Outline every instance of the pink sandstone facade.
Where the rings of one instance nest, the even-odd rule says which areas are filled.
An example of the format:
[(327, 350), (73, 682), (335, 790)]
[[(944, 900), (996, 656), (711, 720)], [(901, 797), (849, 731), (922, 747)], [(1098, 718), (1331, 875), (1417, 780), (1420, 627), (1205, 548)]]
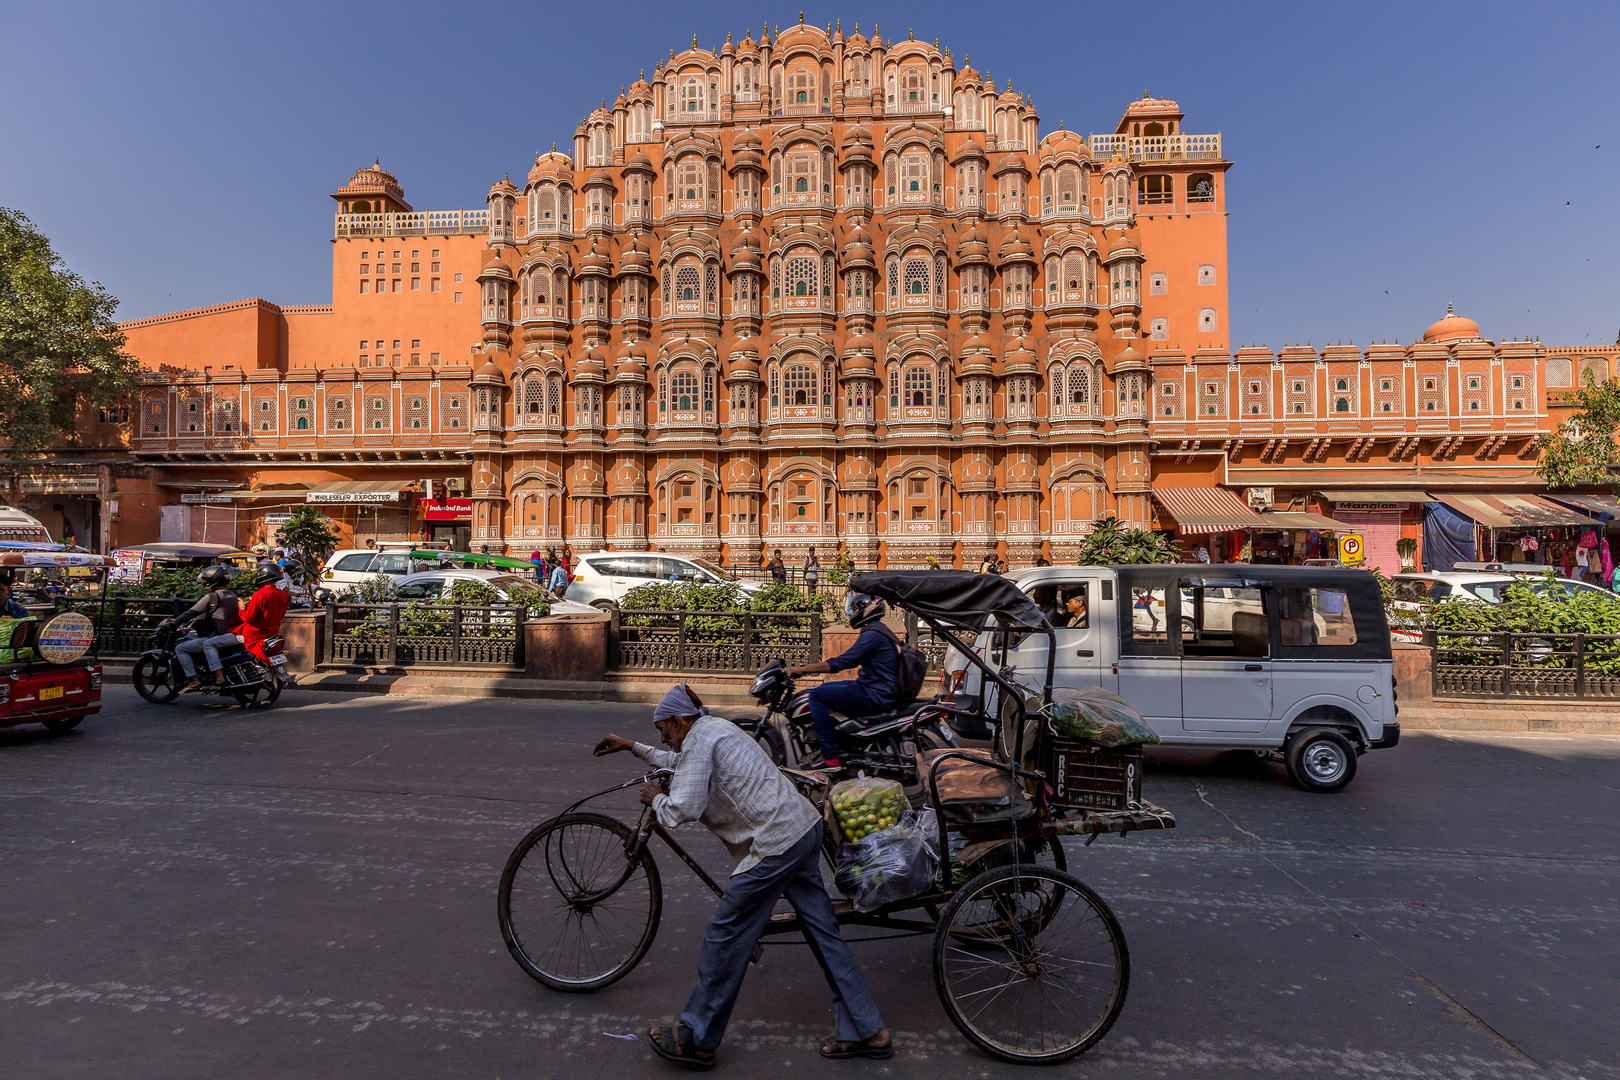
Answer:
[(538, 153), (525, 177), (494, 182), (480, 211), (415, 211), (381, 165), (362, 168), (337, 193), (331, 306), (282, 308), (259, 299), (125, 323), (132, 349), (149, 367), (129, 431), (130, 456), (150, 478), (142, 498), (127, 500), (122, 542), (156, 539), (156, 503), (191, 496), (189, 535), (249, 544), (308, 491), (365, 490), (328, 508), (355, 537), (423, 536), (425, 489), (466, 498), (465, 543), (520, 554), (545, 545), (667, 549), (757, 566), (766, 551), (847, 550), (860, 565), (974, 564), (992, 550), (1015, 566), (1070, 559), (1091, 523), (1107, 513), (1144, 528), (1176, 524), (1153, 488), (1260, 488), (1280, 508), (1333, 510), (1323, 491), (1409, 488), (1534, 490), (1534, 436), (1549, 426), (1549, 406), (1588, 373), (1608, 379), (1618, 351), (1484, 340), (1472, 321), (1449, 315), (1411, 345), (1231, 347), (1227, 337), (1226, 160), (1219, 135), (1189, 133), (1175, 101), (1133, 100), (1109, 135), (1041, 129), (1033, 103), (931, 44), (801, 26), (672, 56), (580, 122), (571, 150)]

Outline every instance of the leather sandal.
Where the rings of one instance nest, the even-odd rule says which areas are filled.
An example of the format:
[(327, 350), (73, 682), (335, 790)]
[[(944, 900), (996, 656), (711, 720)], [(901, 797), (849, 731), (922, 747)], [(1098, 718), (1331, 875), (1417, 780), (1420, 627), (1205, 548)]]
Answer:
[[(891, 1057), (893, 1053), (892, 1039), (886, 1028), (875, 1035), (865, 1040), (854, 1042), (841, 1041), (835, 1037), (825, 1040), (821, 1047), (821, 1054), (824, 1058), (835, 1059), (844, 1059), (865, 1058), (882, 1060)], [(876, 1041), (881, 1038), (885, 1040), (880, 1044)]]
[[(715, 1056), (711, 1053), (707, 1056), (701, 1056), (695, 1046), (691, 1045), (691, 1031), (684, 1025), (679, 1025), (675, 1028), (666, 1027), (649, 1029), (648, 1038), (654, 1052), (666, 1061), (685, 1065), (695, 1071), (709, 1071), (715, 1067)], [(681, 1032), (686, 1035), (687, 1049), (682, 1050), (680, 1036)]]

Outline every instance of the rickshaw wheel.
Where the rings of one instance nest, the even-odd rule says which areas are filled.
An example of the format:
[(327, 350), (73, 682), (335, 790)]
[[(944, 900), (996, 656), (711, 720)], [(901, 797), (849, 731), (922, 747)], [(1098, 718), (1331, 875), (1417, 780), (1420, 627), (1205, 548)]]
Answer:
[(582, 994), (606, 987), (630, 972), (644, 957), (654, 940), (661, 916), (661, 881), (651, 854), (643, 845), (632, 860), (626, 856), (634, 834), (629, 826), (608, 816), (591, 813), (571, 813), (545, 822), (529, 833), (512, 852), (499, 882), (498, 911), (501, 933), (513, 958), (528, 975), (553, 990)]
[[(1071, 1058), (1100, 1042), (1117, 1019), (1128, 991), (1129, 957), (1122, 929), (1108, 906), (1092, 889), (1065, 872), (1026, 863), (989, 870), (970, 879), (944, 908), (934, 937), (934, 974), (940, 1001), (954, 1024), (972, 1043), (995, 1057), (1015, 1063), (1057, 1063)], [(1000, 923), (1009, 932), (984, 934), (984, 927)]]
[(140, 658), (132, 669), (131, 680), (139, 695), (148, 702), (162, 704), (172, 701), (179, 693), (179, 687), (175, 681), (173, 668), (174, 662), (168, 658), (148, 655)]

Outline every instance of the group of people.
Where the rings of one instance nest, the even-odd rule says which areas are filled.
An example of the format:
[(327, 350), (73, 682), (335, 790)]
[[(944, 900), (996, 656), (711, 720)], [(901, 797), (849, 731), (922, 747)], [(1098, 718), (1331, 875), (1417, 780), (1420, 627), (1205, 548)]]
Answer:
[(557, 599), (563, 599), (573, 578), (573, 554), (570, 546), (565, 545), (560, 555), (555, 547), (550, 547), (543, 553), (537, 549), (532, 552), (529, 560), (537, 582)]
[[(815, 547), (811, 546), (804, 558), (802, 566), (802, 574), (808, 593), (814, 596), (818, 591), (821, 566)], [(786, 584), (788, 580), (788, 571), (781, 548), (776, 548), (765, 567), (776, 584)]]

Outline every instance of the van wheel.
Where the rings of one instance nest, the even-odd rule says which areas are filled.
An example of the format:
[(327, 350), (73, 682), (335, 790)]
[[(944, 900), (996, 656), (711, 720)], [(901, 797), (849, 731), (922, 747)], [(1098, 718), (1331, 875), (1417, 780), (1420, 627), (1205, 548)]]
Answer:
[(1347, 785), (1356, 774), (1357, 758), (1354, 747), (1344, 735), (1332, 729), (1317, 728), (1300, 731), (1290, 739), (1285, 755), (1285, 762), (1289, 776), (1304, 790), (1320, 793), (1335, 792)]

